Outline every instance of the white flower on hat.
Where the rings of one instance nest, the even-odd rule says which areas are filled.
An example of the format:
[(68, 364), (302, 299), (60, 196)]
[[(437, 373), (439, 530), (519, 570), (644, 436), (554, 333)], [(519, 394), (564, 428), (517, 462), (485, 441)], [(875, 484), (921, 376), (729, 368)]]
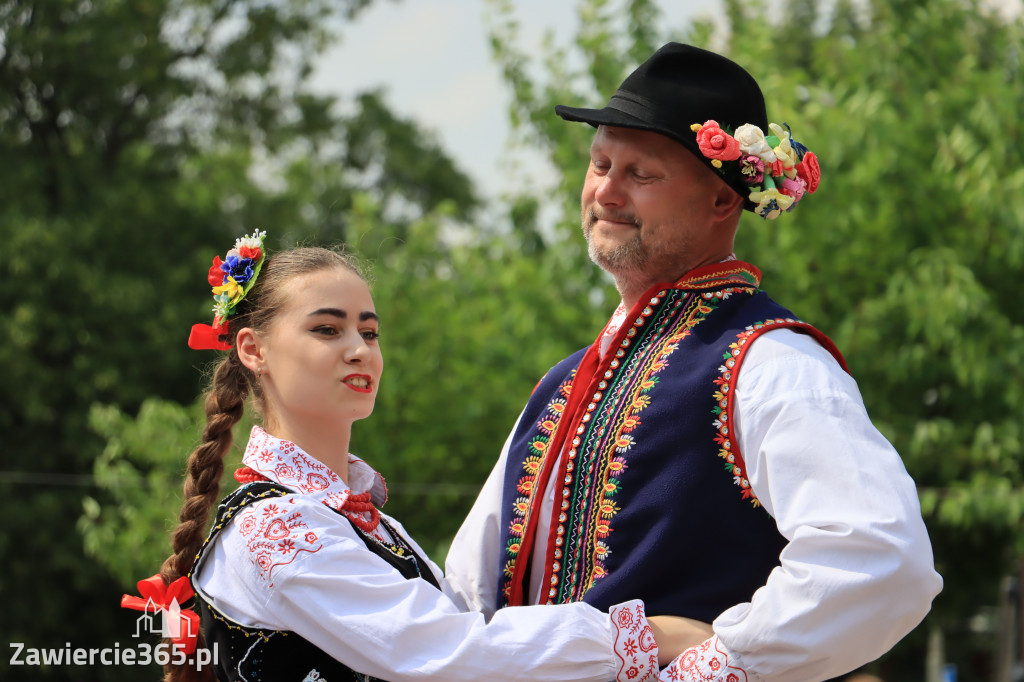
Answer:
[(754, 155), (759, 157), (767, 164), (777, 161), (775, 153), (767, 142), (764, 133), (757, 125), (749, 124), (744, 124), (737, 128), (734, 137), (738, 142), (740, 147), (740, 151), (745, 155)]

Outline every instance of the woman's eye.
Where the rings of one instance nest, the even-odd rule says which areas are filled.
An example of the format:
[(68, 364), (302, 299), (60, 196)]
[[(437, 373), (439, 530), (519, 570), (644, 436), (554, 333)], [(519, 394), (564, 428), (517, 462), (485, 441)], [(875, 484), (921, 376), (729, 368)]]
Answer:
[(368, 341), (375, 341), (379, 339), (380, 335), (378, 331), (373, 330), (369, 330), (361, 333), (363, 338)]
[(333, 327), (327, 326), (319, 327), (312, 330), (314, 334), (319, 334), (327, 336), (333, 336), (337, 334), (337, 330)]

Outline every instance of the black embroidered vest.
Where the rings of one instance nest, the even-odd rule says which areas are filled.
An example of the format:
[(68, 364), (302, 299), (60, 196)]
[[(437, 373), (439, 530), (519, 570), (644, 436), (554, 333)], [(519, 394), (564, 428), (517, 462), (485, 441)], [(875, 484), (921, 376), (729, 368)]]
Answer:
[[(627, 317), (602, 359), (597, 343), (567, 358), (547, 373), (530, 398), (511, 442), (503, 494), (503, 571), (498, 584), (498, 607), (527, 603), (532, 552), (545, 553), (547, 603), (585, 601), (603, 610), (628, 599), (643, 598), (648, 615), (673, 614), (710, 622), (729, 606), (748, 601), (776, 565), (785, 542), (771, 517), (759, 506), (744, 474), (742, 457), (728, 430), (733, 411), (730, 396), (745, 351), (762, 332), (783, 327), (813, 335), (844, 364), (832, 342), (757, 289), (760, 272), (746, 263), (733, 262), (696, 270), (674, 285), (651, 288)], [(562, 452), (555, 481), (555, 499), (548, 537), (535, 537), (542, 493)]]
[[(310, 680), (371, 682), (376, 679), (355, 671), (295, 633), (244, 626), (226, 617), (200, 597), (196, 589), (196, 600), (207, 649), (217, 646), (218, 664), (215, 668), (218, 680), (254, 682), (260, 680), (271, 682), (282, 680)], [(292, 494), (292, 490), (273, 482), (256, 482), (240, 487), (221, 502), (211, 531), (197, 557), (189, 576), (195, 590), (194, 576), (212, 542), (238, 511), (258, 500)], [(436, 587), (438, 583), (424, 560), (402, 540), (398, 532), (382, 517), (381, 522), (398, 544), (392, 545), (380, 542), (353, 524), (354, 528), (369, 550), (381, 557), (408, 579), (420, 577)], [(339, 513), (339, 517), (348, 522), (347, 517)]]

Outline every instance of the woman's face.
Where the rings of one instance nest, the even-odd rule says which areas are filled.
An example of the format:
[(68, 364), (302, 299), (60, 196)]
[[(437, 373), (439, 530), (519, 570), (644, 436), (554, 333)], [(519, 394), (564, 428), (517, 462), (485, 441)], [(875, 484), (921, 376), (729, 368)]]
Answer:
[(299, 276), (288, 282), (289, 292), (285, 304), (274, 319), (269, 330), (260, 336), (263, 351), (262, 382), (268, 421), (276, 423), (308, 423), (321, 419), (351, 422), (369, 416), (372, 412), (383, 367), (383, 360), (378, 341), (379, 322), (368, 286), (358, 275), (339, 267)]

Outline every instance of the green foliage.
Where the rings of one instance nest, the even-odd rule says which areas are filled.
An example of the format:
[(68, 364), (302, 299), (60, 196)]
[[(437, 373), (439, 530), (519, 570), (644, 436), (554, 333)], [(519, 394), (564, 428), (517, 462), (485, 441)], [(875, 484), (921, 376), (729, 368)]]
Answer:
[[(400, 237), (408, 223), (451, 201), (464, 213), (476, 203), (471, 185), (415, 123), (390, 114), (373, 93), (357, 99), (342, 115), (333, 98), (314, 95), (308, 88), (311, 60), (333, 37), (327, 29), (365, 6), (368, 0), (165, 0), (94, 2), (42, 0), (0, 4), (0, 223), (0, 374), (0, 429), (4, 434), (4, 472), (0, 479), (7, 520), (0, 534), (0, 552), (12, 559), (0, 575), (4, 633), (31, 646), (65, 645), (68, 632), (82, 633), (75, 646), (105, 646), (122, 632), (116, 606), (128, 571), (121, 551), (133, 549), (165, 503), (157, 468), (177, 479), (181, 465), (169, 468), (172, 443), (160, 444), (152, 459), (137, 438), (157, 417), (144, 413), (137, 425), (110, 417), (89, 423), (90, 406), (100, 403), (134, 416), (149, 396), (191, 405), (199, 389), (198, 374), (187, 369), (202, 361), (184, 347), (189, 324), (210, 319), (209, 293), (202, 272), (232, 238), (257, 228), (270, 229), (275, 248), (316, 236), (324, 242), (347, 238), (349, 209), (372, 195), (388, 213), (387, 233)], [(132, 456), (151, 497), (122, 493), (104, 466), (119, 474)], [(103, 563), (86, 557), (74, 523), (82, 511), (82, 485), (88, 485), (90, 545)], [(149, 528), (152, 545), (132, 550), (131, 556), (158, 557), (167, 546), (164, 522)], [(409, 158), (422, 158), (443, 169), (439, 175), (420, 165), (397, 177), (390, 172)], [(382, 121), (371, 141), (347, 145), (349, 128), (372, 129), (376, 118)], [(72, 611), (49, 594), (51, 583), (78, 602)], [(60, 671), (39, 668), (28, 673), (52, 680)], [(39, 565), (54, 569), (49, 582), (38, 579)], [(173, 519), (174, 501), (161, 512)], [(114, 444), (103, 458), (104, 437)], [(153, 574), (158, 563), (133, 579)], [(106, 670), (114, 678), (131, 671)]]
[[(823, 172), (822, 187), (793, 213), (767, 223), (750, 214), (742, 219), (736, 246), (738, 255), (760, 265), (766, 291), (834, 338), (847, 357), (873, 419), (896, 446), (919, 485), (923, 509), (946, 586), (929, 620), (959, 634), (979, 605), (996, 604), (998, 583), (1024, 552), (1024, 451), (1020, 423), (1024, 408), (1024, 314), (1014, 280), (1024, 260), (1024, 148), (1020, 113), (1024, 108), (1024, 24), (985, 12), (976, 1), (836, 3), (830, 14), (812, 0), (769, 3), (725, 0), (721, 33), (708, 20), (675, 29), (663, 27), (641, 2), (614, 8), (600, 0), (583, 0), (579, 14), (586, 19), (571, 46), (549, 45), (537, 58), (542, 76), (535, 76), (534, 62), (518, 49), (510, 3), (493, 0), (492, 44), (514, 95), (512, 116), (524, 129), (519, 138), (546, 151), (564, 179), (555, 190), (564, 232), (577, 221), (579, 185), (591, 132), (587, 126), (564, 124), (551, 113), (554, 103), (601, 107), (627, 72), (666, 39), (720, 48), (755, 74), (765, 93), (770, 120), (792, 124), (795, 137), (817, 153)], [(970, 653), (951, 642), (950, 659), (964, 663)], [(911, 637), (903, 650), (919, 646), (919, 638)]]
[[(197, 427), (202, 417), (201, 403), (186, 408), (172, 402), (149, 398), (143, 402), (136, 416), (131, 417), (115, 406), (94, 405), (89, 416), (89, 427), (107, 442), (92, 468), (95, 481), (109, 499), (102, 502), (92, 495), (83, 499), (84, 513), (77, 524), (84, 540), (86, 552), (105, 565), (117, 580), (128, 586), (156, 572), (170, 551), (164, 540), (177, 525), (176, 510), (181, 508), (185, 458), (199, 443), (200, 431)], [(236, 439), (234, 450), (241, 450), (252, 420), (244, 419), (235, 429)], [(221, 487), (225, 494), (237, 486), (233, 478), (235, 467), (226, 465)], [(237, 435), (244, 437), (242, 443), (237, 442)], [(233, 459), (237, 461), (241, 453), (236, 453)]]
[(519, 254), (514, 236), (484, 235), (466, 244), (449, 246), (441, 258), (436, 247), (445, 237), (445, 219), (415, 222), (402, 249), (395, 249), (377, 261), (373, 293), (381, 324), (385, 371), (373, 416), (355, 425), (352, 449), (384, 473), (393, 493), (387, 507), (438, 561), (498, 456), (503, 442), (541, 374), (568, 353), (590, 343), (593, 330), (603, 324), (602, 313), (569, 298), (554, 283), (566, 284), (562, 260), (550, 252)]

